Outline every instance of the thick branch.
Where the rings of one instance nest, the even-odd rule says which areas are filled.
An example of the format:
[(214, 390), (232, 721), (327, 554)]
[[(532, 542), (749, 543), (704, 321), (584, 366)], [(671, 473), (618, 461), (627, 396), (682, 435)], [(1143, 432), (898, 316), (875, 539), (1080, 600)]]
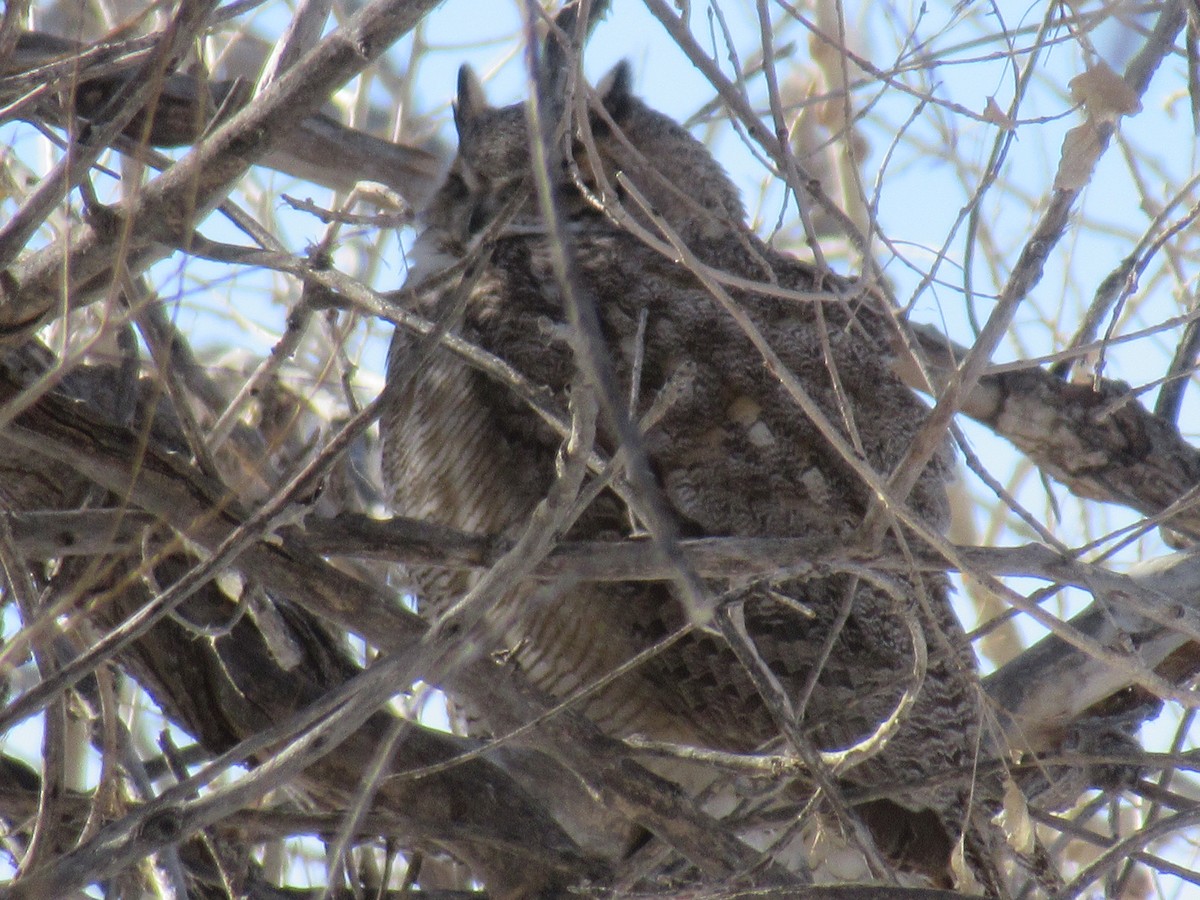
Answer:
[(17, 341), (61, 305), (64, 286), (68, 303), (76, 306), (95, 299), (97, 289), (107, 282), (114, 259), (120, 258), (130, 272), (137, 273), (168, 252), (162, 245), (184, 246), (197, 223), (215, 207), (246, 170), (288, 135), (295, 121), (316, 111), (333, 90), (363, 69), (437, 5), (437, 0), (373, 0), (247, 106), (177, 163), (135, 195), (112, 210), (117, 222), (89, 223), (11, 267), (0, 279), (0, 328)]
[[(419, 148), (398, 144), (347, 126), (317, 111), (295, 125), (285, 140), (258, 160), (261, 165), (343, 191), (362, 181), (374, 181), (390, 186), (418, 209), (437, 179), (440, 163), (434, 154)], [(250, 101), (249, 84), (239, 79), (208, 81), (189, 74), (175, 73), (164, 78), (153, 108), (144, 111), (121, 131), (127, 140), (164, 148), (186, 146), (200, 140), (205, 132), (242, 110)], [(63, 75), (65, 97), (74, 103), (68, 112), (56, 103), (44, 103), (18, 108), (17, 113), (31, 120), (46, 120), (65, 128), (72, 116), (90, 120), (130, 77), (130, 63), (106, 64), (101, 58), (94, 76), (86, 65), (81, 71), (67, 70)], [(26, 87), (26, 76), (33, 69), (40, 73), (56, 59), (77, 57), (84, 44), (36, 31), (20, 35), (15, 53), (0, 67), (0, 98)], [(146, 113), (152, 113), (149, 123), (145, 122)]]
[[(1200, 452), (1184, 440), (1175, 425), (1143, 408), (1126, 384), (1104, 379), (1097, 385), (1068, 383), (1039, 367), (1021, 370), (984, 374), (972, 392), (961, 398), (960, 411), (993, 429), (1079, 497), (1129, 506), (1179, 531), (1200, 537), (1200, 494)], [(915, 330), (937, 392), (952, 375), (960, 350), (930, 328)], [(899, 365), (900, 372), (914, 388), (928, 390), (915, 366)]]

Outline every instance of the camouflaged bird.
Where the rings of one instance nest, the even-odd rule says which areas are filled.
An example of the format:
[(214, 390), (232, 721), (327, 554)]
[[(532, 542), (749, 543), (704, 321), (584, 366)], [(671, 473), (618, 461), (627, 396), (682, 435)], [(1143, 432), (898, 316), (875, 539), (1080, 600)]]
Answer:
[[(681, 534), (688, 536), (815, 536), (851, 543), (873, 496), (863, 479), (802, 410), (744, 331), (697, 275), (643, 236), (678, 241), (720, 284), (855, 454), (856, 462), (886, 476), (900, 461), (928, 411), (888, 368), (888, 346), (896, 325), (881, 300), (851, 283), (773, 250), (749, 231), (737, 190), (700, 141), (631, 94), (629, 70), (622, 64), (597, 87), (586, 134), (575, 124), (572, 165), (560, 189), (579, 279), (595, 299), (607, 348), (635, 423), (659, 404), (644, 440), (649, 461)], [(915, 700), (882, 750), (841, 776), (845, 788), (875, 794), (856, 808), (886, 856), (947, 885), (950, 859), (974, 803), (969, 775), (983, 728), (975, 665), (941, 575), (890, 576), (893, 584), (833, 574), (788, 580), (745, 594), (746, 631), (795, 704), (806, 691), (801, 727), (819, 749), (843, 748), (869, 736), (901, 704), (917, 652), (910, 622), (928, 649), (928, 668)], [(404, 296), (415, 311), (497, 356), (557, 398), (562, 408), (577, 372), (567, 318), (552, 268), (551, 240), (536, 207), (524, 106), (490, 107), (477, 77), (463, 67), (454, 111), (459, 153), (428, 210)], [(384, 464), (395, 513), (486, 535), (518, 535), (554, 478), (561, 438), (513, 390), (449, 352), (398, 328), (390, 352)], [(596, 681), (683, 624), (686, 615), (668, 583), (575, 581), (529, 584), (498, 601), (488, 614), (494, 640), (539, 688), (560, 699)], [(782, 744), (779, 729), (728, 645), (699, 629), (582, 702), (581, 710), (606, 731), (739, 753)], [(607, 489), (580, 515), (566, 539), (617, 540), (637, 534), (636, 517)], [(938, 529), (947, 521), (948, 451), (927, 466), (907, 500), (908, 509)], [(470, 588), (474, 576), (444, 571), (415, 572), (426, 616), (435, 618)], [(617, 440), (601, 428), (596, 449), (611, 457)], [(474, 254), (475, 268), (456, 265)], [(713, 582), (714, 595), (732, 586)]]

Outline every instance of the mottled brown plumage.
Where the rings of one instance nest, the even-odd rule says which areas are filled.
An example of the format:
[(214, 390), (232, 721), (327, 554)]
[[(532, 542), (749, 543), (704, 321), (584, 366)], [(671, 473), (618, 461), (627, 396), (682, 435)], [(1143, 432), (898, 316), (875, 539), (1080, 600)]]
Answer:
[[(623, 66), (598, 89), (604, 109), (589, 120), (595, 143), (574, 141), (580, 179), (588, 190), (562, 189), (580, 281), (596, 299), (607, 348), (635, 422), (665, 396), (667, 409), (644, 436), (649, 459), (681, 532), (690, 536), (822, 536), (852, 542), (872, 496), (865, 483), (790, 396), (741, 328), (694, 275), (594, 207), (585, 196), (624, 175), (623, 206), (640, 225), (662, 237), (634, 196), (641, 194), (702, 263), (730, 277), (771, 286), (774, 292), (728, 289), (796, 379), (866, 464), (885, 475), (898, 463), (925, 416), (925, 407), (888, 369), (890, 315), (875, 295), (771, 249), (748, 232), (737, 191), (706, 149), (680, 126), (632, 97)], [(883, 751), (844, 774), (845, 785), (880, 790), (888, 799), (862, 810), (884, 851), (920, 870), (945, 872), (951, 847), (965, 825), (969, 779), (921, 785), (931, 775), (968, 771), (980, 745), (981, 715), (973, 662), (941, 576), (899, 578), (892, 593), (842, 574), (772, 584), (770, 589), (797, 600), (811, 615), (758, 589), (745, 595), (746, 621), (756, 647), (796, 702), (847, 602), (853, 602), (805, 708), (802, 728), (822, 750), (859, 742), (892, 712), (904, 693), (915, 650), (906, 619), (916, 618), (928, 648), (928, 671), (914, 706)], [(566, 317), (552, 270), (548, 236), (535, 210), (524, 109), (488, 107), (474, 75), (463, 70), (455, 112), (460, 154), (427, 213), (410, 294), (415, 310), (436, 321), (460, 307), (452, 330), (507, 362), (564, 402), (576, 370)], [(398, 329), (390, 355), (384, 467), (397, 513), (480, 533), (513, 534), (523, 526), (552, 481), (560, 439), (516, 394), (443, 348), (420, 348), (418, 339)], [(585, 687), (684, 623), (684, 612), (666, 583), (529, 585), (490, 611), (494, 637), (541, 688), (558, 698)], [(607, 730), (731, 751), (750, 751), (779, 739), (779, 730), (731, 650), (718, 637), (697, 631), (586, 701), (581, 709)], [(617, 539), (632, 534), (631, 515), (615, 495), (604, 491), (579, 518), (568, 538)], [(940, 528), (948, 516), (943, 487), (948, 458), (930, 463), (906, 502), (919, 517)], [(479, 280), (460, 290), (463, 277), (427, 280), (461, 259), (502, 211), (511, 216), (488, 248)], [(463, 594), (472, 580), (463, 574), (416, 573), (431, 617)], [(598, 449), (611, 455), (616, 440), (602, 429)]]

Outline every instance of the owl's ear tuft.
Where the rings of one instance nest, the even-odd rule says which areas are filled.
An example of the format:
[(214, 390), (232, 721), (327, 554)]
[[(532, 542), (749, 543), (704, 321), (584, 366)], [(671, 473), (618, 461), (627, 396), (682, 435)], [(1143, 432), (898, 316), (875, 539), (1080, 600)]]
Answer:
[(619, 124), (626, 116), (634, 98), (632, 90), (632, 70), (628, 60), (619, 63), (600, 80), (597, 86), (597, 91), (605, 108), (611, 117)]
[(472, 122), (482, 114), (490, 109), (482, 82), (472, 68), (465, 64), (459, 68), (457, 88), (457, 97), (453, 107), (455, 125), (461, 140)]

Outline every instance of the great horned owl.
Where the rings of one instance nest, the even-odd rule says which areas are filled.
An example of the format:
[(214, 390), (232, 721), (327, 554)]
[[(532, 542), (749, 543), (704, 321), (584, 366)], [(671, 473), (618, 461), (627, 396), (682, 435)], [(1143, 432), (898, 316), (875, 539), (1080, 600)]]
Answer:
[[(604, 338), (633, 422), (669, 394), (644, 437), (646, 454), (681, 534), (688, 536), (817, 536), (852, 541), (873, 496), (853, 466), (800, 408), (741, 327), (695, 273), (617, 222), (613, 202), (657, 236), (662, 221), (726, 290), (862, 463), (885, 475), (898, 465), (927, 409), (888, 369), (887, 350), (894, 323), (881, 300), (847, 282), (770, 248), (748, 230), (737, 190), (702, 143), (631, 94), (629, 71), (623, 64), (601, 83), (588, 124), (590, 140), (575, 139), (573, 175), (560, 190), (580, 279), (596, 299)], [(843, 774), (843, 786), (875, 798), (856, 807), (885, 853), (942, 881), (974, 800), (970, 778), (983, 726), (973, 660), (941, 575), (892, 576), (898, 591), (846, 573), (779, 581), (743, 596), (746, 630), (777, 678), (803, 709), (802, 730), (819, 749), (842, 748), (870, 735), (900, 704), (915, 653), (911, 622), (925, 639), (929, 666), (915, 701), (882, 751)], [(408, 296), (416, 311), (451, 327), (563, 401), (577, 371), (566, 316), (552, 269), (551, 240), (535, 204), (525, 110), (521, 105), (491, 108), (474, 73), (463, 67), (454, 112), (460, 143), (457, 157), (427, 212)], [(442, 347), (430, 348), (398, 328), (390, 353), (384, 467), (396, 513), (483, 534), (515, 534), (553, 481), (560, 438), (513, 392)], [(559, 699), (593, 683), (680, 626), (685, 615), (666, 582), (599, 583), (574, 580), (517, 591), (491, 609), (494, 638), (538, 686)], [(582, 710), (608, 732), (743, 753), (780, 741), (778, 729), (729, 646), (707, 631), (697, 630), (582, 702)], [(637, 519), (613, 491), (603, 490), (578, 518), (567, 539), (624, 539), (637, 533)], [(943, 455), (926, 468), (906, 502), (919, 517), (940, 528), (948, 516), (943, 484), (949, 463)], [(426, 614), (435, 617), (469, 588), (469, 575), (418, 571)], [(487, 233), (482, 270), (453, 269)], [(601, 429), (597, 449), (611, 458), (616, 440)]]

